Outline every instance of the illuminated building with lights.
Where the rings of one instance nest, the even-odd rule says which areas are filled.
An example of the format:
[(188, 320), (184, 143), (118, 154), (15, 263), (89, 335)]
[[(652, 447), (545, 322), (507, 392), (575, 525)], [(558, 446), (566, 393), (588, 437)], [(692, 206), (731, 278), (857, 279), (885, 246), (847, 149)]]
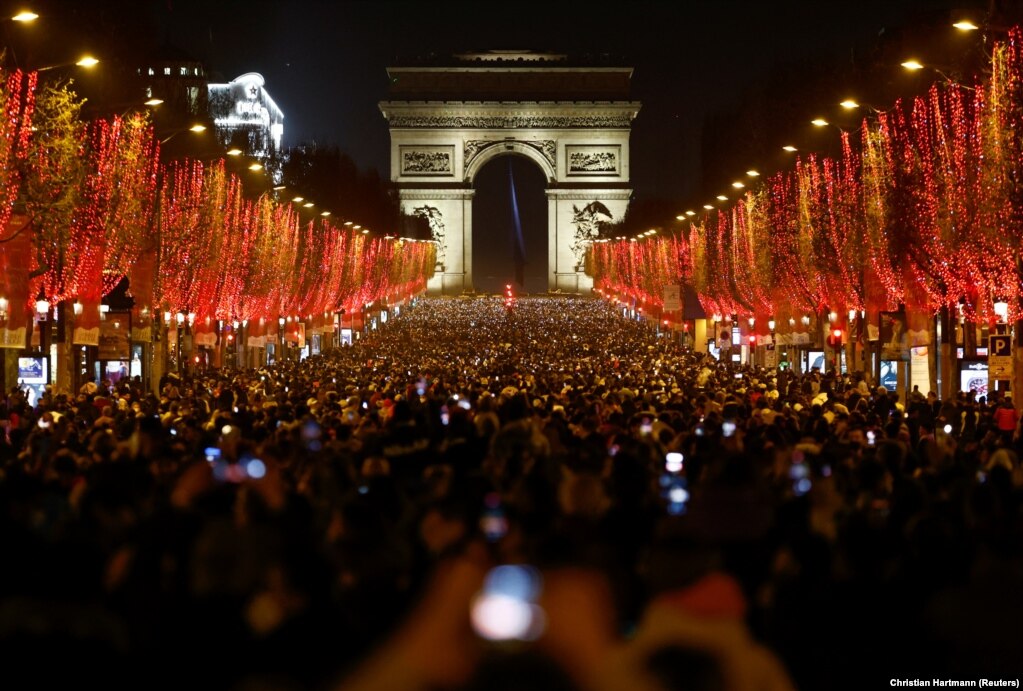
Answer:
[(192, 56), (173, 46), (165, 45), (148, 58), (142, 67), (138, 68), (138, 74), (145, 84), (145, 99), (159, 99), (164, 105), (160, 110), (159, 119), (177, 119), (183, 122), (190, 122), (199, 117), (204, 117), (208, 111), (207, 88), (208, 79), (204, 65)]
[(247, 154), (265, 161), (281, 151), (284, 115), (264, 87), (265, 79), (257, 73), (251, 72), (242, 75), (225, 84), (210, 83), (208, 87), (209, 113), (213, 120), (217, 138), (226, 147), (237, 147)]

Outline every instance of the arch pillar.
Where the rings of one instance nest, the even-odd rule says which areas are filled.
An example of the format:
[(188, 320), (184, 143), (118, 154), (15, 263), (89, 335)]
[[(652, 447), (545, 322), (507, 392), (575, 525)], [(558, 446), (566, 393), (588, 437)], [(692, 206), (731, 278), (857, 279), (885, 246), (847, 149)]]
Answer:
[(588, 293), (593, 289), (593, 278), (585, 274), (583, 264), (586, 248), (590, 242), (598, 237), (602, 226), (619, 222), (624, 218), (633, 190), (625, 188), (571, 189), (551, 188), (546, 191), (548, 203), (548, 289), (553, 292)]
[(459, 295), (473, 291), (472, 254), (472, 200), (475, 194), (473, 189), (417, 189), (399, 189), (399, 201), (402, 214), (422, 217), (427, 220), (438, 244), (437, 263), (435, 274), (427, 284), (428, 295)]

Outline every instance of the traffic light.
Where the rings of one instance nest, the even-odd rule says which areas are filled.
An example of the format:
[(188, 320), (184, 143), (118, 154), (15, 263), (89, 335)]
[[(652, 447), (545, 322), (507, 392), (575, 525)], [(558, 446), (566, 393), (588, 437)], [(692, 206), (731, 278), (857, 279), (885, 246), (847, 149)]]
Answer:
[(752, 348), (756, 347), (757, 342), (757, 338), (756, 336), (751, 334), (748, 338), (750, 347)]
[(842, 344), (842, 330), (837, 328), (831, 330), (831, 334), (827, 337), (827, 345), (833, 348), (839, 348)]

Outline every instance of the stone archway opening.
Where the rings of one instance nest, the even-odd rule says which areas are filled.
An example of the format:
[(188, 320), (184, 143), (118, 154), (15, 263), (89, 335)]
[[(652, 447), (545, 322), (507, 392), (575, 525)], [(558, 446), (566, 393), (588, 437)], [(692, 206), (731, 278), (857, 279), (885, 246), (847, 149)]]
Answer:
[(479, 292), (500, 293), (508, 282), (515, 285), (518, 292), (539, 293), (548, 291), (548, 223), (545, 190), (548, 183), (538, 165), (524, 157), (511, 153), (491, 159), (480, 168), (472, 181), (474, 190), (472, 217), (473, 272), (475, 288)]

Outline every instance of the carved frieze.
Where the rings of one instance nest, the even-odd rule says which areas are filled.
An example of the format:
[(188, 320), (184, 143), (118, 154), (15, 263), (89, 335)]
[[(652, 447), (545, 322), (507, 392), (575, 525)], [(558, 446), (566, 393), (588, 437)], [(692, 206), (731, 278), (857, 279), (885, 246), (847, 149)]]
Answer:
[(566, 152), (567, 164), (566, 169), (568, 175), (621, 175), (620, 152), (620, 145), (589, 145), (587, 146), (566, 146)]
[(454, 171), (454, 146), (401, 146), (399, 151), (400, 157), (400, 171), (403, 176), (450, 176)]
[(524, 129), (593, 128), (630, 128), (633, 116), (632, 112), (585, 115), (556, 115), (522, 114), (489, 115), (481, 114), (451, 115), (393, 114), (389, 117), (389, 126), (395, 128)]

